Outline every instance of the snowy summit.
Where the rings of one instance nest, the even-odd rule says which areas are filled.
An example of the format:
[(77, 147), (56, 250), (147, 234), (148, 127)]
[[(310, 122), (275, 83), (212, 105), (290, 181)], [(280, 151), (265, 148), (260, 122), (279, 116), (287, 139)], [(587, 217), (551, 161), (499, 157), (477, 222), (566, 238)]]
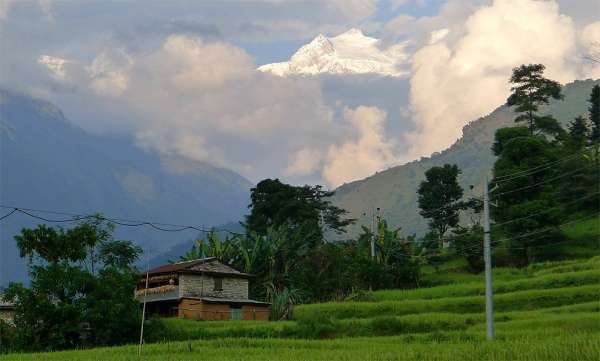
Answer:
[(337, 36), (329, 38), (319, 34), (309, 43), (303, 46), (286, 62), (273, 63), (260, 66), (258, 70), (281, 76), (298, 75), (313, 75), (326, 73), (337, 74), (378, 74), (388, 76), (401, 76), (407, 73), (401, 66), (407, 62), (408, 57), (404, 52), (404, 45), (394, 45), (383, 50), (379, 48), (380, 43), (378, 39), (364, 35), (360, 29), (353, 28)]

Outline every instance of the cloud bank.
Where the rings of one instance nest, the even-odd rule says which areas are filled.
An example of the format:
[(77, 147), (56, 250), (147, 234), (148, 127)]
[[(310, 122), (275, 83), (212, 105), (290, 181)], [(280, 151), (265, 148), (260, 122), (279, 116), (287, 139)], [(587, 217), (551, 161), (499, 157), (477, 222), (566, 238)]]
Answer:
[(560, 13), (558, 4), (552, 1), (516, 0), (496, 0), (490, 5), (479, 8), (467, 18), (463, 28), (455, 26), (451, 31), (462, 32), (460, 36), (449, 40), (445, 39), (423, 47), (414, 54), (411, 84), (411, 106), (416, 118), (418, 129), (407, 136), (411, 148), (407, 155), (408, 159), (426, 155), (446, 148), (460, 137), (462, 126), (471, 121), (490, 112), (504, 102), (509, 92), (508, 80), (512, 68), (525, 63), (544, 63), (547, 67), (547, 76), (564, 83), (575, 79), (580, 75), (581, 57), (577, 51), (577, 35), (575, 24), (571, 18)]
[[(600, 42), (600, 22), (588, 14), (599, 7), (581, 2), (529, 0), (447, 0), (435, 15), (416, 16), (400, 13), (385, 21), (373, 18), (384, 6), (398, 12), (408, 6), (425, 7), (427, 2), (411, 0), (380, 4), (376, 1), (322, 1), (317, 12), (314, 3), (279, 0), (248, 2), (147, 3), (148, 17), (130, 17), (139, 4), (134, 1), (69, 3), (45, 1), (28, 3), (0, 1), (0, 34), (3, 38), (0, 85), (20, 88), (58, 103), (72, 120), (92, 131), (131, 134), (139, 146), (166, 156), (202, 160), (233, 169), (254, 181), (267, 177), (281, 177), (292, 183), (324, 183), (332, 187), (371, 175), (376, 172), (444, 149), (460, 137), (463, 125), (488, 113), (506, 100), (509, 88), (507, 81), (513, 68), (523, 63), (545, 63), (548, 77), (564, 82), (579, 78), (600, 77), (600, 65), (584, 60), (582, 55), (593, 53)], [(297, 49), (296, 41), (307, 41), (320, 32), (335, 36), (356, 25), (370, 34), (381, 38), (382, 48), (402, 43), (412, 60), (408, 78), (357, 76), (278, 77), (256, 71), (257, 57), (243, 45), (250, 41), (276, 47), (282, 39), (295, 44), (286, 58)], [(69, 30), (80, 21), (71, 14), (88, 14), (89, 21), (76, 32)]]

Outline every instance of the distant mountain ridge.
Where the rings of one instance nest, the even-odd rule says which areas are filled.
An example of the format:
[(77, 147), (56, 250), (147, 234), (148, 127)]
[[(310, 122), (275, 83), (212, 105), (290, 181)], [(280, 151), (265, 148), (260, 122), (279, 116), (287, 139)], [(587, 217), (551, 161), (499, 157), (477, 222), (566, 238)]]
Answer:
[[(360, 225), (370, 225), (372, 209), (381, 208), (381, 214), (393, 227), (402, 227), (404, 236), (414, 233), (422, 236), (427, 230), (427, 221), (418, 214), (417, 187), (424, 178), (424, 172), (429, 168), (447, 163), (458, 165), (463, 172), (459, 179), (465, 191), (465, 196), (472, 194), (478, 196), (482, 194), (482, 185), (487, 174), (491, 174), (491, 169), (495, 160), (491, 150), (495, 131), (501, 127), (514, 126), (515, 114), (505, 106), (501, 106), (490, 114), (472, 122), (463, 128), (463, 136), (446, 150), (425, 158), (379, 172), (367, 178), (343, 185), (336, 189), (332, 202), (336, 205), (350, 212), (350, 216), (358, 220), (356, 224), (350, 228), (348, 236), (356, 236), (360, 231)], [(541, 111), (553, 115), (565, 126), (577, 116), (587, 114), (588, 101), (593, 85), (600, 84), (600, 80), (584, 80), (564, 85), (563, 92), (566, 98), (562, 101), (553, 101)], [(469, 185), (473, 185), (474, 189), (469, 191)]]
[[(163, 157), (136, 147), (130, 138), (92, 135), (67, 121), (61, 111), (50, 103), (0, 88), (0, 203), (13, 206), (81, 213), (103, 212), (112, 217), (207, 227), (241, 220), (247, 208), (251, 182), (233, 171), (204, 163), (169, 157)], [(16, 251), (14, 237), (21, 227), (35, 225), (35, 221), (25, 216), (16, 214), (0, 222), (0, 285), (25, 278), (26, 270)], [(196, 237), (195, 231), (177, 233), (161, 232), (144, 227), (117, 227), (116, 235), (121, 238), (131, 239), (152, 250), (154, 256), (178, 244)]]
[(335, 37), (326, 37), (321, 34), (316, 37), (309, 43), (303, 46), (286, 62), (267, 64), (259, 67), (258, 70), (271, 73), (280, 76), (330, 74), (377, 74), (387, 76), (400, 76), (408, 73), (402, 66), (406, 64), (408, 57), (404, 52), (402, 44), (392, 46), (385, 49), (379, 49), (380, 43), (378, 39), (364, 35), (360, 29), (353, 28)]

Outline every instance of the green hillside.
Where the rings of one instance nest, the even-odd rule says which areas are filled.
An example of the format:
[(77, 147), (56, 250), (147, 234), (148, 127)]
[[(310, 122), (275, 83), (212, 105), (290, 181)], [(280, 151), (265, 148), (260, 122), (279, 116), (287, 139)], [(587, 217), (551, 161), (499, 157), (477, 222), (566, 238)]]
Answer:
[(142, 358), (138, 358), (136, 345), (88, 350), (35, 354), (15, 354), (3, 356), (1, 360), (195, 360), (359, 360), (516, 360), (595, 360), (600, 351), (600, 257), (533, 264), (525, 269), (495, 268), (495, 303), (496, 341), (485, 342), (485, 324), (483, 290), (483, 274), (461, 279), (462, 269), (429, 270), (428, 278), (445, 273), (452, 284), (412, 290), (381, 290), (365, 297), (365, 301), (335, 302), (299, 306), (295, 308), (294, 321), (276, 322), (260, 322), (238, 321), (210, 322), (173, 319), (152, 320), (146, 329), (149, 344), (145, 345)]
[[(513, 124), (514, 114), (503, 106), (486, 116), (472, 122), (463, 128), (463, 137), (446, 150), (426, 158), (380, 172), (365, 179), (347, 184), (338, 188), (333, 198), (334, 204), (350, 212), (350, 216), (359, 220), (349, 232), (351, 237), (357, 235), (361, 225), (370, 224), (371, 207), (380, 207), (384, 218), (393, 226), (402, 228), (405, 235), (415, 233), (422, 235), (427, 229), (426, 221), (418, 214), (416, 192), (419, 184), (424, 178), (424, 172), (429, 168), (447, 163), (457, 164), (463, 172), (460, 179), (464, 189), (469, 189), (468, 185), (474, 185), (473, 195), (482, 195), (481, 186), (495, 159), (490, 150), (496, 129)], [(584, 81), (576, 81), (565, 86), (563, 90), (565, 97), (564, 101), (550, 103), (542, 112), (554, 115), (564, 126), (572, 121), (574, 117), (583, 113), (588, 107), (587, 101), (593, 85), (600, 84), (600, 80), (588, 80)], [(465, 197), (470, 194), (466, 190)], [(367, 212), (367, 217), (361, 215)]]

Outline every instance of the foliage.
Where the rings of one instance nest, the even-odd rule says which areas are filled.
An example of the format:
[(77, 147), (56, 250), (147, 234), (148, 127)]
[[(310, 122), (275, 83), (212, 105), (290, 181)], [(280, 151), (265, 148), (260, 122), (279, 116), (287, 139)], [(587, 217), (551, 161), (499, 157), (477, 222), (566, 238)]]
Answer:
[[(524, 128), (506, 128), (497, 130), (493, 150), (498, 157), (494, 167), (494, 178), (491, 182), (499, 187), (496, 193), (497, 207), (493, 211), (493, 218), (497, 222), (496, 233), (504, 235), (502, 240), (515, 265), (526, 265), (537, 259), (547, 259), (556, 258), (563, 250), (559, 247), (547, 247), (547, 245), (564, 243), (564, 236), (558, 229), (559, 224), (569, 219), (569, 215), (575, 212), (595, 211), (600, 198), (597, 186), (598, 167), (594, 167), (594, 156), (589, 146), (590, 132), (585, 118), (578, 116), (570, 124), (567, 131), (545, 132), (553, 136), (526, 134)], [(533, 71), (531, 79), (525, 74), (530, 86), (550, 86), (550, 90), (537, 89), (540, 93), (531, 97), (541, 103), (545, 103), (543, 94), (560, 94), (560, 90), (540, 76), (543, 68), (529, 68), (525, 66), (514, 70), (513, 81), (519, 72)], [(530, 113), (517, 117), (516, 121), (520, 121), (526, 116), (536, 116), (537, 105), (533, 107), (525, 101)]]
[[(250, 290), (250, 297), (268, 299), (275, 295), (287, 295), (301, 293), (303, 301), (318, 301), (344, 298), (356, 289), (394, 287), (412, 287), (418, 284), (420, 262), (417, 258), (414, 238), (407, 240), (400, 237), (400, 229), (390, 230), (385, 220), (378, 218), (376, 241), (376, 260), (369, 257), (369, 240), (373, 234), (368, 230), (356, 241), (352, 240), (335, 242), (326, 242), (323, 236), (326, 227), (333, 228), (348, 224), (351, 220), (341, 220), (339, 211), (323, 198), (332, 193), (320, 191), (320, 187), (296, 187), (284, 184), (277, 180), (264, 180), (253, 191), (251, 213), (248, 217), (247, 234), (220, 240), (215, 232), (211, 232), (206, 241), (199, 240), (182, 259), (191, 259), (212, 256), (236, 268), (255, 275)], [(277, 317), (288, 312), (285, 306), (281, 312), (274, 308), (274, 313)], [(321, 223), (320, 214), (329, 214)]]
[(589, 119), (591, 123), (590, 141), (594, 147), (596, 152), (596, 157), (598, 157), (598, 150), (600, 146), (600, 85), (594, 86), (590, 95), (589, 102), (590, 103), (589, 110)]
[(225, 263), (230, 263), (234, 262), (237, 255), (236, 250), (236, 239), (227, 237), (223, 240), (220, 240), (215, 230), (211, 230), (206, 236), (206, 239), (201, 238), (197, 239), (191, 250), (187, 252), (184, 256), (180, 257), (180, 260), (184, 261), (208, 257), (214, 257)]
[(275, 321), (291, 319), (292, 315), (293, 306), (301, 301), (301, 295), (299, 289), (293, 289), (283, 288), (282, 290), (278, 290), (274, 285), (270, 285), (268, 295), (269, 302), (271, 303), (270, 314), (270, 319)]
[[(351, 224), (355, 220), (342, 218), (347, 212), (332, 205), (329, 199), (334, 192), (324, 191), (320, 185), (312, 186), (307, 185), (299, 187), (285, 184), (276, 179), (265, 179), (251, 189), (251, 211), (246, 220), (246, 226), (249, 231), (264, 235), (269, 227), (279, 227), (287, 224), (293, 227), (297, 227), (308, 224), (317, 229), (321, 229), (321, 223), (334, 231), (342, 233), (347, 225)], [(323, 234), (315, 234), (317, 242)]]
[(477, 273), (482, 271), (484, 267), (483, 258), (483, 235), (484, 237), (483, 228), (479, 225), (475, 225), (471, 227), (460, 227), (456, 229), (450, 239), (456, 253), (466, 259), (468, 263), (471, 272)]
[(85, 217), (78, 226), (69, 229), (53, 228), (41, 225), (34, 229), (23, 229), (20, 236), (15, 237), (21, 255), (30, 258), (31, 287), (20, 284), (11, 284), (5, 293), (5, 298), (13, 301), (16, 306), (15, 324), (17, 328), (16, 344), (19, 349), (61, 349), (98, 344), (109, 344), (122, 343), (133, 339), (133, 330), (139, 322), (139, 306), (132, 296), (137, 277), (131, 265), (137, 258), (141, 250), (130, 242), (113, 240), (111, 234), (113, 227), (100, 216)]
[(528, 65), (522, 65), (514, 69), (510, 81), (513, 85), (511, 88), (512, 93), (507, 100), (507, 106), (516, 106), (516, 112), (521, 113), (515, 120), (517, 122), (527, 122), (530, 135), (534, 135), (535, 130), (539, 130), (547, 132), (551, 134), (556, 134), (560, 132), (560, 128), (557, 121), (553, 118), (549, 116), (539, 116), (537, 113), (541, 104), (548, 104), (550, 99), (562, 99), (561, 86), (558, 82), (553, 81), (543, 77), (545, 66), (541, 64), (530, 64)]
[(463, 195), (463, 191), (458, 182), (457, 178), (461, 171), (456, 165), (445, 164), (443, 167), (433, 167), (425, 172), (426, 179), (420, 185), (417, 192), (419, 194), (418, 203), (421, 210), (420, 214), (424, 217), (429, 219), (430, 230), (435, 231), (439, 238), (439, 247), (442, 247), (443, 238), (445, 234), (449, 229), (458, 225), (459, 219), (459, 211), (466, 208), (466, 205), (460, 201)]
[(0, 319), (0, 355), (5, 353), (9, 353), (12, 351), (16, 350), (16, 334), (17, 332), (16, 327), (7, 323)]

